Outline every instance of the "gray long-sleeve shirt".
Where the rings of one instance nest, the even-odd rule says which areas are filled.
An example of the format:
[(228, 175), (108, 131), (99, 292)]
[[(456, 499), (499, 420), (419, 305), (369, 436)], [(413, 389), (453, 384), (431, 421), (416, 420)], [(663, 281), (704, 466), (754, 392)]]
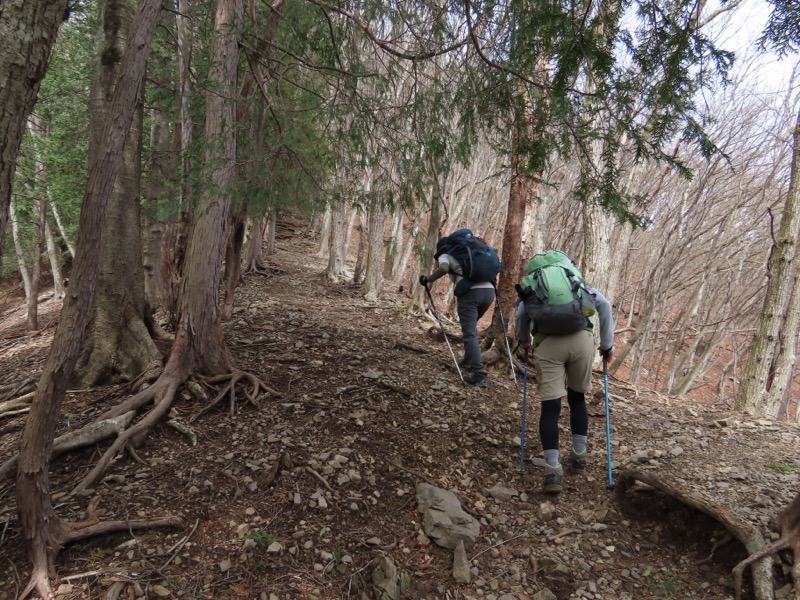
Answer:
[[(584, 284), (584, 304), (595, 309), (598, 316), (600, 327), (600, 349), (604, 351), (613, 350), (614, 346), (614, 325), (610, 302), (595, 288)], [(524, 342), (530, 338), (531, 326), (531, 321), (525, 310), (524, 302), (519, 301), (515, 320), (517, 341)], [(538, 344), (541, 339), (534, 339), (534, 345)]]

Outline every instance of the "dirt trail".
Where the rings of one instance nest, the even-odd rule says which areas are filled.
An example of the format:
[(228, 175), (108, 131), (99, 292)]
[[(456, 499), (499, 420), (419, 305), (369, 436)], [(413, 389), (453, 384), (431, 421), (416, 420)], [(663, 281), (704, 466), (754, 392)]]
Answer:
[[(60, 515), (78, 521), (92, 496), (101, 495), (103, 518), (154, 517), (180, 512), (191, 526), (188, 531), (116, 535), (66, 549), (59, 564), (60, 598), (100, 598), (116, 582), (129, 582), (122, 597), (251, 598), (357, 598), (370, 589), (374, 559), (389, 555), (411, 580), (404, 598), (474, 598), (526, 600), (548, 588), (557, 599), (732, 598), (730, 569), (746, 554), (739, 543), (728, 543), (708, 556), (725, 531), (717, 522), (655, 490), (638, 486), (616, 499), (608, 489), (602, 405), (590, 406), (590, 465), (584, 476), (566, 476), (564, 493), (553, 499), (540, 494), (537, 400), (529, 393), (526, 481), (518, 476), (521, 395), (507, 373), (492, 372), (488, 388), (478, 390), (459, 383), (445, 345), (428, 331), (432, 323), (406, 314), (403, 298), (388, 293), (380, 303), (366, 303), (355, 286), (326, 283), (313, 241), (288, 228), (266, 276), (251, 276), (237, 292), (235, 316), (226, 326), (227, 338), (240, 368), (254, 372), (283, 396), (262, 398), (259, 410), (240, 403), (233, 418), (223, 403), (192, 425), (198, 444), (163, 423), (133, 457), (121, 456), (94, 490), (75, 500), (64, 495), (98, 457), (93, 448), (55, 460), (50, 481)], [(631, 467), (649, 472), (767, 532), (766, 521), (793, 498), (800, 482), (800, 430), (796, 427), (719, 414), (611, 381), (615, 478)], [(458, 584), (452, 578), (452, 551), (436, 547), (424, 536), (414, 490), (422, 480), (456, 492), (464, 507), (481, 521), (480, 539), (468, 553), (472, 569), (471, 583)], [(0, 484), (0, 598), (13, 598), (27, 572), (10, 481)], [(17, 338), (19, 313), (3, 311), (0, 386), (39, 370), (53, 328), (34, 338)], [(123, 388), (71, 392), (65, 402), (61, 431), (87, 421), (126, 394)], [(12, 455), (24, 417), (0, 420), (0, 462)], [(172, 417), (185, 423), (204, 407), (184, 393)], [(568, 442), (566, 405), (561, 418), (563, 452)], [(498, 486), (515, 490), (509, 499), (499, 499)]]

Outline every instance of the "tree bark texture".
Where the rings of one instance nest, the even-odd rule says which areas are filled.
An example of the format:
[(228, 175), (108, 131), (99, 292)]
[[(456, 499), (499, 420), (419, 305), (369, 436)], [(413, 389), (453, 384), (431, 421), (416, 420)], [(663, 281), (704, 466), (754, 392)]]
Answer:
[(13, 240), (16, 254), (19, 273), (22, 280), (23, 289), (26, 299), (26, 303), (30, 302), (31, 288), (32, 290), (30, 273), (25, 262), (25, 254), (19, 230), (19, 221), (17, 216), (15, 199), (12, 197), (9, 203), (9, 214)]
[(374, 199), (369, 209), (368, 247), (364, 283), (362, 287), (362, 291), (365, 299), (370, 302), (376, 302), (380, 297), (383, 284), (383, 275), (382, 264), (384, 252), (385, 210), (379, 199)]
[[(533, 181), (522, 170), (523, 156), (520, 151), (520, 145), (523, 139), (528, 136), (529, 127), (524, 110), (520, 110), (516, 116), (512, 143), (512, 169), (501, 254), (501, 260), (504, 266), (498, 277), (497, 298), (502, 311), (495, 311), (488, 337), (504, 346), (503, 336), (508, 334), (508, 321), (513, 313), (513, 305), (517, 297), (514, 285), (520, 282), (524, 274), (524, 261), (521, 252), (522, 229), (525, 222), (527, 205), (530, 197), (535, 193)], [(487, 339), (485, 343), (487, 347), (491, 342)]]
[(224, 278), (225, 284), (225, 294), (221, 313), (223, 320), (229, 320), (233, 314), (235, 291), (242, 279), (242, 250), (244, 246), (247, 219), (248, 205), (247, 201), (241, 201), (235, 212), (231, 212), (229, 219), (229, 234), (226, 241)]
[(330, 208), (331, 212), (328, 251), (328, 264), (326, 274), (328, 280), (332, 282), (339, 282), (345, 279), (346, 275), (345, 263), (347, 247), (346, 230), (346, 206), (344, 201), (340, 200)]
[(54, 574), (54, 562), (59, 550), (66, 539), (67, 525), (54, 512), (49, 493), (49, 458), (63, 398), (73, 371), (90, 317), (90, 300), (93, 296), (99, 270), (106, 207), (115, 182), (123, 148), (142, 90), (147, 56), (161, 7), (161, 0), (147, 0), (142, 5), (136, 21), (135, 34), (123, 58), (123, 78), (115, 88), (111, 110), (104, 129), (106, 152), (99, 153), (91, 164), (79, 222), (80, 235), (71, 281), (51, 347), (21, 439), (16, 487), (20, 524), (33, 566), (29, 590), (35, 588), (44, 598), (50, 594), (49, 577)]
[(413, 289), (412, 300), (410, 304), (410, 313), (415, 314), (420, 314), (424, 312), (427, 299), (424, 287), (416, 283), (420, 274), (430, 274), (436, 267), (432, 263), (437, 242), (440, 236), (440, 230), (442, 223), (442, 210), (444, 201), (441, 194), (441, 187), (434, 164), (430, 199), (430, 211), (428, 221), (428, 227), (421, 245), (419, 247), (415, 269), (411, 283)]
[[(131, 381), (148, 369), (160, 365), (161, 357), (146, 324), (150, 317), (145, 298), (140, 208), (140, 169), (143, 109), (140, 97), (124, 147), (118, 173), (108, 203), (98, 279), (93, 299), (93, 315), (78, 362), (74, 379), (78, 386), (87, 387), (120, 381)], [(123, 54), (129, 38), (136, 8), (134, 0), (100, 2), (90, 109), (94, 126), (91, 133), (90, 160), (104, 149), (103, 126), (109, 115), (114, 89), (121, 76), (119, 57)]]
[[(61, 267), (51, 229), (46, 217), (47, 205), (52, 205), (47, 167), (43, 162), (38, 147), (34, 144), (34, 159), (36, 174), (37, 188), (43, 199), (38, 207), (39, 212), (40, 226), (44, 226), (44, 243), (47, 250), (53, 280), (54, 298), (59, 300), (64, 298), (64, 285)], [(46, 123), (35, 113), (31, 113), (27, 123), (29, 134), (37, 141), (43, 141), (48, 134)]]
[(4, 239), (18, 153), (25, 129), (25, 123), (35, 103), (41, 81), (45, 74), (49, 58), (59, 25), (67, 16), (68, 0), (54, 0), (34, 2), (27, 0), (3, 0), (0, 5), (0, 137), (3, 141), (0, 151), (0, 268), (2, 264)]
[[(142, 262), (144, 277), (144, 294), (146, 306), (146, 316), (151, 315), (162, 305), (162, 295), (161, 250), (165, 224), (165, 219), (162, 215), (168, 210), (174, 209), (175, 197), (171, 190), (180, 188), (180, 148), (178, 148), (180, 128), (172, 124), (172, 116), (168, 110), (156, 104), (150, 111), (150, 135), (147, 182), (144, 191), (141, 215), (142, 241)], [(161, 55), (150, 59), (149, 76), (157, 87), (170, 88), (173, 77), (164, 74), (169, 72), (171, 65), (165, 57)], [(165, 11), (162, 15), (162, 27), (168, 30), (176, 29), (177, 16)]]
[(756, 335), (752, 343), (736, 401), (736, 408), (761, 416), (776, 416), (783, 400), (785, 391), (793, 372), (798, 319), (797, 314), (800, 309), (797, 302), (791, 302), (797, 288), (797, 241), (800, 234), (800, 216), (798, 212), (798, 164), (800, 148), (800, 113), (798, 113), (793, 134), (793, 148), (789, 189), (784, 208), (778, 235), (769, 264), (769, 280), (765, 299)]
[(215, 21), (215, 34), (208, 78), (209, 88), (206, 97), (206, 113), (205, 138), (208, 145), (204, 160), (210, 172), (210, 180), (204, 188), (189, 241), (185, 269), (180, 288), (178, 317), (179, 326), (170, 360), (182, 353), (181, 344), (188, 344), (193, 367), (206, 374), (218, 374), (230, 372), (232, 361), (224, 339), (217, 301), (220, 283), (220, 269), (226, 242), (226, 225), (231, 203), (231, 184), (236, 168), (236, 113), (237, 71), (239, 56), (238, 33), (242, 24), (243, 0), (220, 0), (217, 6)]
[(26, 328), (31, 331), (38, 330), (38, 305), (41, 280), (42, 256), (45, 244), (46, 225), (46, 205), (44, 200), (40, 198), (34, 198), (33, 203), (36, 210), (37, 220), (37, 230), (36, 243), (34, 247), (30, 283), (31, 289), (27, 299), (27, 307)]

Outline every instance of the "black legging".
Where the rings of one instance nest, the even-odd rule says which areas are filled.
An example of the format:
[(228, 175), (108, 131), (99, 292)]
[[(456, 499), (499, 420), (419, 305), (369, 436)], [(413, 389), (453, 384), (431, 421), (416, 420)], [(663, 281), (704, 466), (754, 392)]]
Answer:
[[(561, 399), (541, 401), (541, 411), (539, 423), (539, 431), (542, 444), (544, 450), (559, 449), (559, 430), (558, 426), (561, 410)], [(573, 435), (588, 435), (588, 412), (586, 406), (584, 394), (568, 388), (567, 393), (567, 398), (570, 409), (570, 430)]]

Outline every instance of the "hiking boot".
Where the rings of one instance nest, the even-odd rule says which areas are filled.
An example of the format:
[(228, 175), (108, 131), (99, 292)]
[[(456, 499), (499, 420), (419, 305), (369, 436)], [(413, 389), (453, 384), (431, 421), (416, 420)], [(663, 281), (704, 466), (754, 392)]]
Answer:
[(478, 387), (487, 387), (487, 374), (472, 373), (474, 374), (465, 377), (464, 380), (465, 383)]
[(543, 487), (543, 491), (548, 494), (557, 494), (562, 491), (563, 469), (561, 465), (554, 467), (549, 465), (545, 465), (545, 475)]
[(573, 447), (570, 453), (570, 471), (575, 474), (579, 474), (584, 473), (586, 468), (587, 458), (587, 451), (585, 450), (581, 453), (577, 453)]

